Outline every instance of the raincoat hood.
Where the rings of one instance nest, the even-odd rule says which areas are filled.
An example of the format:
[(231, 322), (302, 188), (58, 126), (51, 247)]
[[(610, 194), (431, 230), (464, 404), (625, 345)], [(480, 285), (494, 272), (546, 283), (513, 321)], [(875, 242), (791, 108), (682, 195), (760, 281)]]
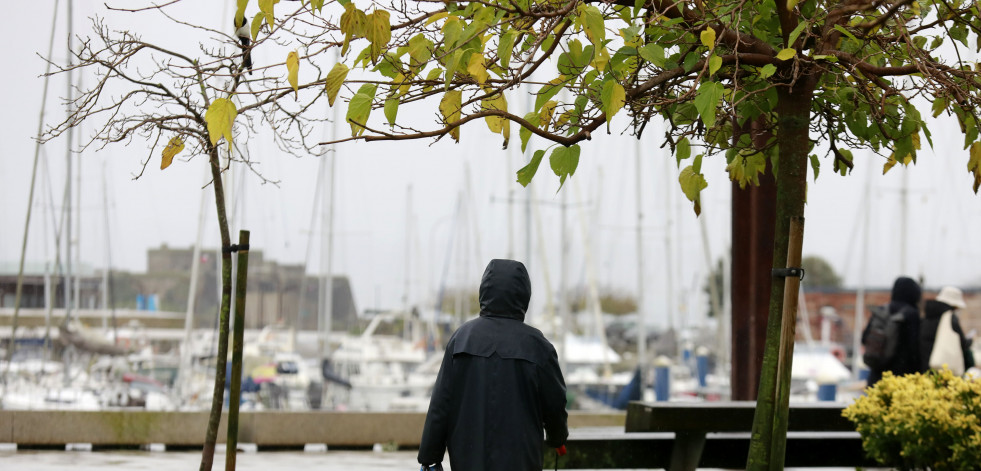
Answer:
[(907, 277), (897, 278), (892, 289), (891, 297), (891, 301), (896, 301), (915, 306), (918, 304), (921, 298), (922, 291), (918, 283), (912, 279)]
[(529, 304), (531, 293), (530, 278), (525, 266), (520, 262), (512, 260), (495, 259), (490, 261), (484, 272), (479, 289), (480, 316), (499, 317), (515, 319), (523, 322)]

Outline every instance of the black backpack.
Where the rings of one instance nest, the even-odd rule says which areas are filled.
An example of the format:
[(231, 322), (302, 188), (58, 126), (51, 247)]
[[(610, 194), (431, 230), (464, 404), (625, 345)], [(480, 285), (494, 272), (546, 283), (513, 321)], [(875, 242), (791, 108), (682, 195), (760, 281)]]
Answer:
[(885, 370), (896, 355), (901, 333), (901, 325), (904, 320), (902, 312), (890, 314), (888, 305), (884, 306), (870, 306), (871, 316), (863, 338), (864, 351), (863, 358), (864, 363), (872, 369), (879, 370)]

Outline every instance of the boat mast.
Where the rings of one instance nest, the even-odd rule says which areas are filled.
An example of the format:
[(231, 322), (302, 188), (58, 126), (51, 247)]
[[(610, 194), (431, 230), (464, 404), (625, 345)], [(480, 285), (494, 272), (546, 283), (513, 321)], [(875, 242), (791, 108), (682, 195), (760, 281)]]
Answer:
[[(329, 174), (324, 176), (323, 180), (327, 185), (327, 191), (321, 193), (323, 197), (322, 208), (326, 212), (326, 216), (322, 222), (323, 231), (322, 238), (322, 269), (325, 273), (324, 278), (321, 284), (324, 302), (321, 308), (321, 314), (319, 352), (323, 360), (329, 357), (329, 343), (328, 338), (332, 323), (333, 313), (333, 273), (332, 269), (333, 255), (333, 241), (334, 229), (333, 214), (335, 198), (335, 182), (337, 150), (336, 145), (332, 145), (329, 152), (324, 157), (329, 160)], [(332, 140), (338, 135), (337, 126), (339, 119), (338, 107), (334, 107), (334, 120), (329, 126)], [(324, 166), (325, 172), (328, 167)]]
[[(72, 222), (71, 213), (71, 195), (72, 159), (72, 143), (74, 135), (74, 127), (70, 126), (67, 131), (66, 140), (66, 162), (65, 197), (66, 205), (63, 209), (66, 219), (65, 229), (66, 263), (66, 268), (64, 276), (63, 290), (65, 313), (63, 324), (67, 326), (71, 316), (71, 298), (72, 276), (71, 249)], [(66, 100), (68, 104), (67, 114), (71, 114), (73, 92), (72, 88), (73, 76), (72, 38), (73, 34), (73, 1), (68, 1), (67, 25), (68, 37), (68, 50), (66, 72)]]
[(862, 222), (862, 237), (859, 275), (853, 319), (852, 372), (853, 379), (857, 380), (859, 376), (858, 360), (861, 347), (862, 330), (864, 326), (865, 292), (867, 263), (869, 246), (868, 242), (870, 229), (869, 222), (871, 215), (871, 191), (873, 170), (870, 168), (867, 175), (862, 201), (861, 212), (865, 213), (859, 218)]
[(646, 386), (649, 375), (647, 371), (647, 333), (644, 308), (644, 291), (645, 287), (643, 273), (643, 236), (642, 232), (643, 214), (641, 176), (641, 142), (638, 138), (634, 144), (636, 169), (635, 174), (637, 223), (636, 232), (637, 285), (636, 301), (638, 324), (637, 336), (638, 350), (638, 367), (640, 371), (640, 380), (642, 395), (643, 400), (643, 390)]
[[(24, 228), (15, 292), (14, 313), (12, 319), (10, 340), (6, 353), (6, 366), (3, 376), (5, 386), (7, 382), (6, 379), (10, 364), (16, 345), (16, 332), (23, 287), (24, 270), (30, 223), (32, 212), (38, 164), (41, 150), (40, 137), (43, 131), (44, 120), (48, 89), (49, 77), (52, 62), (48, 61), (46, 65), (38, 124), (33, 163)], [(60, 2), (56, 1), (54, 6), (48, 52), (46, 57), (51, 57), (53, 52), (54, 36), (56, 25), (58, 7)], [(47, 275), (45, 293), (47, 294)]]

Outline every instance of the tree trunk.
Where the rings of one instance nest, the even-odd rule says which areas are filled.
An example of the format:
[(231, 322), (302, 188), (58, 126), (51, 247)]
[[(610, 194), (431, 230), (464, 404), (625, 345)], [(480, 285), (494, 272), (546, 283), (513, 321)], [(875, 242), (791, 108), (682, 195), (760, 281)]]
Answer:
[(221, 416), (223, 402), (228, 348), (229, 318), (231, 295), (231, 243), (225, 208), (224, 192), (221, 177), (221, 166), (217, 147), (211, 145), (209, 151), (209, 155), (218, 219), (222, 248), (221, 268), (222, 272), (221, 301), (219, 313), (219, 332), (218, 347), (212, 405), (200, 467), (200, 471), (211, 471), (213, 462), (215, 447)]
[[(768, 161), (765, 174), (759, 176), (759, 185), (740, 188), (739, 182), (732, 182), (731, 227), (732, 247), (740, 250), (732, 250), (730, 271), (731, 287), (731, 360), (730, 387), (732, 400), (750, 401), (757, 398), (761, 367), (763, 361), (769, 303), (773, 246), (774, 224), (776, 209), (776, 180), (772, 163)], [(733, 141), (737, 142), (742, 134), (749, 133), (757, 149), (764, 149), (772, 134), (759, 131), (764, 127), (759, 121), (752, 121), (741, 127), (735, 126)]]
[[(773, 267), (782, 268), (787, 266), (791, 218), (803, 218), (806, 187), (807, 160), (810, 143), (808, 136), (809, 112), (813, 94), (813, 85), (802, 79), (793, 88), (779, 87), (777, 108), (778, 120), (777, 143), (779, 147), (779, 157), (777, 163), (777, 192), (773, 260)], [(785, 398), (789, 390), (791, 361), (786, 361), (782, 368), (778, 368), (781, 335), (794, 335), (794, 326), (783, 329), (782, 319), (785, 279), (781, 277), (772, 277), (769, 315), (767, 325), (767, 336), (749, 454), (747, 461), (747, 470), (758, 471), (783, 469), (786, 435), (786, 423), (787, 401), (777, 397), (778, 389)], [(793, 336), (782, 340), (790, 343), (789, 352), (792, 356)], [(781, 408), (782, 414), (777, 415), (777, 407)]]
[(233, 329), (232, 373), (230, 380), (228, 421), (226, 447), (226, 471), (235, 471), (236, 463), (239, 426), (239, 407), (240, 403), (244, 336), (245, 312), (247, 286), (249, 231), (241, 230), (239, 234), (238, 261), (236, 268), (235, 304), (235, 323)]

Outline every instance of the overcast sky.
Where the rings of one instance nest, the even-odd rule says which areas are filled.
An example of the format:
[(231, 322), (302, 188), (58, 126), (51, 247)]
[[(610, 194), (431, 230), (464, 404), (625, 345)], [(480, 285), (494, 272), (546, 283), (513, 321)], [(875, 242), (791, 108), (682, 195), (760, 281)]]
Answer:
[[(533, 311), (542, 311), (546, 290), (557, 291), (563, 276), (568, 286), (583, 285), (593, 272), (600, 287), (632, 294), (637, 291), (636, 140), (620, 134), (624, 124), (614, 121), (613, 132), (583, 143), (580, 168), (558, 195), (558, 181), (544, 164), (529, 191), (515, 183), (515, 174), (526, 158), (515, 148), (502, 152), (500, 138), (479, 125), (464, 128), (461, 142), (352, 143), (337, 147), (334, 256), (333, 270), (350, 276), (359, 309), (400, 307), (408, 285), (409, 302), (418, 304), (432, 298), (445, 276), (447, 285), (475, 286), (488, 259), (512, 256), (529, 264), (533, 273)], [(932, 125), (935, 148), (921, 151), (915, 168), (881, 174), (883, 158), (856, 153), (856, 170), (847, 177), (833, 175), (827, 158), (817, 183), (810, 174), (803, 254), (824, 256), (852, 287), (860, 283), (863, 252), (867, 261), (866, 284), (887, 287), (901, 271), (902, 213), (907, 214), (905, 273), (925, 278), (928, 289), (947, 284), (978, 286), (981, 248), (976, 242), (981, 218), (981, 200), (972, 192), (963, 140), (952, 120)], [(135, 142), (77, 156), (72, 164), (81, 168), (81, 220), (76, 249), (83, 264), (98, 269), (107, 266), (107, 246), (113, 269), (144, 271), (147, 247), (190, 247), (195, 241), (204, 192), (203, 246), (213, 248), (220, 245), (204, 157), (183, 155), (164, 172), (155, 158), (141, 178), (133, 180), (148, 152), (145, 143)], [(640, 143), (643, 222), (643, 305), (649, 321), (664, 325), (668, 311), (687, 311), (691, 323), (700, 321), (705, 303), (700, 291), (707, 271), (700, 224), (677, 185), (677, 169), (651, 133)], [(19, 259), (43, 85), (44, 62), (37, 56), (48, 48), (54, 2), (11, 2), (7, 54), (2, 90), (0, 181), (0, 264), (10, 273)], [(262, 184), (255, 175), (233, 167), (233, 230), (250, 229), (253, 246), (281, 263), (307, 263), (309, 273), (321, 273), (322, 226), (316, 187), (321, 158), (284, 155), (270, 142), (249, 142), (249, 152), (261, 162), (260, 172), (275, 184)], [(27, 255), (30, 264), (54, 259), (53, 238), (65, 186), (66, 143), (61, 139), (43, 146)], [(721, 155), (703, 164), (709, 186), (703, 193), (703, 217), (712, 259), (720, 258), (729, 243), (729, 184)], [(108, 14), (109, 26), (159, 35), (172, 47), (195, 53), (196, 46), (160, 30), (167, 23), (152, 15)], [(193, 3), (194, 17), (213, 25), (225, 24), (234, 1)], [(48, 123), (64, 114), (65, 79), (57, 76), (49, 82)], [(523, 201), (535, 195), (542, 231), (532, 217), (532, 258), (527, 261), (525, 204), (506, 204), (508, 198)], [(90, 15), (107, 13), (101, 3), (75, 2), (75, 32), (88, 35)], [(66, 3), (61, 1), (54, 50), (55, 60), (65, 60)], [(861, 217), (865, 192), (871, 195), (868, 246), (863, 248)], [(566, 200), (568, 255), (563, 266), (560, 251), (562, 228), (560, 204)], [(418, 118), (434, 123), (435, 104)], [(589, 264), (583, 234), (590, 238)], [(266, 60), (262, 51), (255, 51), (255, 61)]]

